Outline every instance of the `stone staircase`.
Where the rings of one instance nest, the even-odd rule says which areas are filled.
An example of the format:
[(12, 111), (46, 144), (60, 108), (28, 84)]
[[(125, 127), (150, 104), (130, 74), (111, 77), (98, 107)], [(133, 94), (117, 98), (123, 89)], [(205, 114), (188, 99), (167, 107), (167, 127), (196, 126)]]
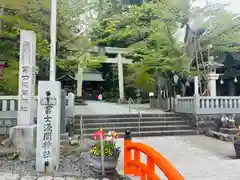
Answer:
[(83, 130), (84, 138), (88, 138), (93, 136), (93, 133), (97, 131), (102, 128), (105, 133), (111, 130), (117, 130), (118, 136), (123, 137), (126, 129), (130, 129), (133, 137), (137, 137), (160, 136), (183, 135), (193, 135), (197, 134), (196, 130), (195, 130), (189, 126), (189, 118), (183, 117), (181, 115), (170, 113), (164, 114), (132, 114), (110, 115), (86, 115), (82, 116), (78, 115), (75, 116), (75, 134), (80, 136), (81, 132), (80, 127), (80, 122), (82, 118)]

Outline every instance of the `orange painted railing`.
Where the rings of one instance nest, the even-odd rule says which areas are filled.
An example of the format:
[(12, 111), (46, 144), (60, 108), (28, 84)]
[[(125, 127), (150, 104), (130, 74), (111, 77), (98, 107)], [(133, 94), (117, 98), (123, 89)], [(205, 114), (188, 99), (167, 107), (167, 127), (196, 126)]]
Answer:
[[(124, 143), (124, 173), (125, 175), (129, 175), (140, 176), (142, 180), (160, 180), (160, 177), (157, 176), (155, 172), (155, 165), (162, 171), (169, 180), (184, 180), (184, 177), (172, 166), (170, 162), (165, 159), (160, 153), (156, 151), (152, 148), (142, 143), (136, 143), (132, 142), (131, 138), (125, 138)], [(142, 163), (140, 159), (140, 154), (141, 152), (145, 154), (147, 158), (147, 164)]]

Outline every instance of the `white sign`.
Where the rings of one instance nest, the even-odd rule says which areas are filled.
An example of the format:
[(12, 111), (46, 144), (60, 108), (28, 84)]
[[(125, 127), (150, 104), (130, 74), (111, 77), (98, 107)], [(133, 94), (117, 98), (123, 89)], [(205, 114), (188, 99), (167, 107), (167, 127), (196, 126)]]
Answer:
[[(60, 116), (61, 106), (60, 108), (61, 102), (61, 86), (60, 82), (56, 81), (39, 81), (38, 92), (38, 113), (37, 117), (38, 121), (37, 126), (37, 137), (36, 160), (36, 170), (40, 172), (45, 172), (43, 171), (52, 172), (57, 171), (59, 167), (60, 153)], [(46, 168), (45, 165), (47, 162), (48, 166)]]
[(154, 96), (154, 93), (153, 92), (149, 92), (149, 96), (152, 97)]
[(20, 52), (19, 73), (19, 89), (18, 110), (18, 125), (28, 125), (33, 124), (34, 112), (34, 99), (35, 85), (35, 81), (34, 68), (36, 64), (36, 36), (34, 32), (32, 31), (21, 30), (20, 45)]

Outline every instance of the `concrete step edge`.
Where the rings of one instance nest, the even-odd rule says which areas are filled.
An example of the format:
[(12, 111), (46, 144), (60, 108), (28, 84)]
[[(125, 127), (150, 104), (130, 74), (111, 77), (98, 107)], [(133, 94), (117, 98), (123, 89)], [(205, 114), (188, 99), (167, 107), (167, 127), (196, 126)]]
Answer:
[[(174, 116), (170, 117), (113, 117), (109, 118), (105, 117), (107, 118), (104, 117), (92, 119), (85, 119), (83, 118), (82, 120), (87, 121), (104, 121), (119, 120), (132, 120), (143, 119), (147, 120), (148, 119), (152, 120), (150, 119), (185, 119), (182, 117), (177, 116)], [(75, 120), (81, 120), (80, 118), (75, 118)]]
[[(158, 133), (162, 134), (173, 133), (189, 133), (187, 132), (197, 134), (197, 131), (192, 129), (188, 129), (190, 130), (169, 130), (153, 131), (146, 131), (134, 132), (134, 131), (130, 133), (133, 135), (141, 134), (145, 134), (148, 135), (146, 134)], [(85, 132), (84, 137), (89, 136), (91, 136), (92, 138), (93, 134), (91, 133), (86, 133)], [(120, 135), (124, 135), (126, 133), (124, 132), (119, 132), (116, 134)]]
[[(123, 121), (125, 122), (109, 122), (105, 125), (122, 125), (126, 124), (126, 125), (135, 123), (137, 124), (141, 123), (139, 124), (177, 124), (177, 123), (181, 124), (185, 123), (183, 124), (188, 124), (188, 121), (186, 120), (180, 120), (176, 121), (143, 121), (129, 122)], [(90, 123), (88, 123), (84, 122), (83, 124), (87, 126), (103, 125), (103, 123), (96, 122)], [(80, 124), (76, 123), (75, 126), (80, 126)]]
[[(172, 126), (141, 126), (140, 129), (148, 129), (150, 128), (155, 129), (160, 128), (158, 129), (168, 128), (168, 129), (170, 128), (175, 129), (180, 128), (178, 129), (183, 128), (187, 128), (191, 129), (189, 125), (176, 125)], [(117, 131), (119, 128), (119, 130), (122, 129), (127, 129), (125, 128), (134, 129), (139, 127), (115, 127), (114, 129)], [(83, 128), (84, 130), (91, 131), (95, 131), (99, 129), (100, 128)], [(102, 127), (103, 130), (112, 130), (113, 128), (114, 127)]]
[(137, 113), (130, 112), (132, 113), (124, 113), (108, 114), (75, 114), (75, 116), (80, 116), (89, 117), (93, 118), (91, 117), (100, 117), (98, 116), (107, 117), (117, 117), (132, 116), (134, 117), (139, 115), (140, 113), (143, 116), (149, 117), (156, 116), (160, 116), (158, 117), (164, 116), (168, 116), (177, 115), (177, 113), (166, 112), (162, 113), (146, 113), (142, 112), (144, 113), (136, 112)]

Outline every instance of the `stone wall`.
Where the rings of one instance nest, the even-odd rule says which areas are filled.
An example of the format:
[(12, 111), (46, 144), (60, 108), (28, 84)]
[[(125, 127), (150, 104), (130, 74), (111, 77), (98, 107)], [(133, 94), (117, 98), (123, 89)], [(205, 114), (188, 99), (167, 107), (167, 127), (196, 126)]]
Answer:
[[(221, 123), (221, 118), (223, 114), (218, 114), (210, 115), (212, 114), (206, 115), (201, 115), (185, 114), (181, 114), (189, 119), (189, 125), (192, 127), (197, 129), (200, 135), (201, 134), (211, 135), (212, 131), (214, 131), (219, 132)], [(235, 118), (234, 119), (238, 127), (239, 124), (240, 126), (240, 114), (235, 114)], [(233, 115), (231, 114), (230, 114), (228, 115)]]

